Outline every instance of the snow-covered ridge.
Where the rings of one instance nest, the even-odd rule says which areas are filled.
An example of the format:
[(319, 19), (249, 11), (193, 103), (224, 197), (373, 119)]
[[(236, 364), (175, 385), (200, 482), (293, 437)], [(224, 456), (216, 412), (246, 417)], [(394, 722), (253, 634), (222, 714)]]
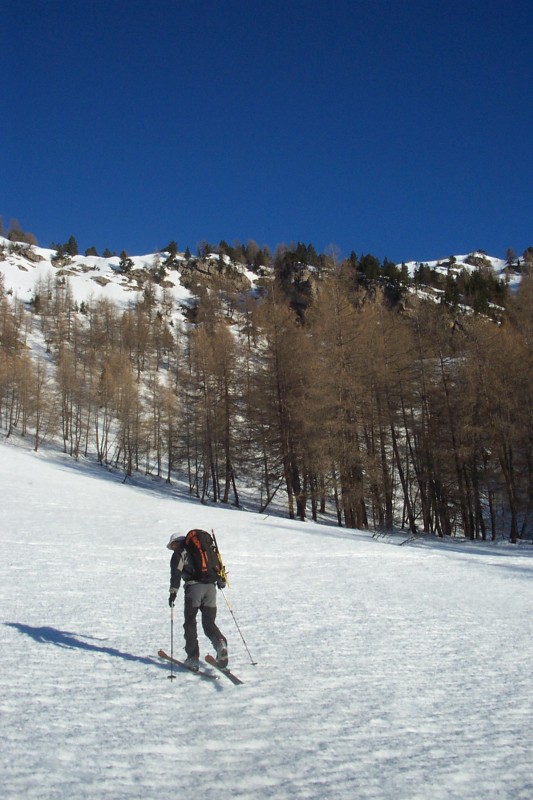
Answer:
[[(57, 257), (57, 250), (12, 242), (0, 236), (0, 273), (3, 277), (5, 292), (24, 303), (31, 303), (42, 287), (61, 279), (68, 279), (68, 284), (74, 300), (78, 305), (90, 303), (98, 299), (105, 298), (125, 309), (142, 296), (146, 283), (150, 282), (156, 301), (162, 302), (164, 295), (171, 304), (177, 317), (181, 316), (180, 308), (191, 304), (194, 300), (194, 291), (189, 288), (191, 273), (196, 269), (198, 277), (215, 275), (221, 263), (219, 254), (211, 254), (202, 259), (195, 258), (187, 259), (184, 254), (178, 254), (168, 263), (170, 253), (162, 252), (128, 257), (129, 267), (127, 273), (121, 269), (121, 258), (117, 256), (110, 257), (81, 255)], [(245, 266), (240, 264), (232, 264), (227, 256), (222, 256), (222, 263), (244, 287), (251, 288), (258, 277)]]
[[(163, 259), (165, 254), (152, 254), (130, 257), (133, 263), (129, 274), (123, 274), (120, 270), (120, 259), (117, 255), (109, 258), (97, 256), (86, 256), (78, 255), (59, 260), (54, 263), (56, 251), (35, 246), (17, 245), (13, 249), (13, 243), (0, 237), (0, 245), (4, 250), (4, 255), (0, 259), (0, 270), (4, 277), (5, 290), (23, 302), (31, 302), (40, 284), (61, 277), (67, 278), (75, 301), (79, 303), (104, 297), (120, 305), (126, 306), (135, 300), (135, 296), (142, 292), (143, 285), (139, 277), (146, 273), (146, 280), (158, 257)], [(181, 284), (179, 272), (175, 270), (167, 270), (165, 277), (165, 287), (176, 303), (187, 301), (192, 294)]]
[[(5, 291), (23, 302), (30, 302), (36, 294), (39, 284), (61, 276), (67, 278), (74, 300), (79, 304), (100, 298), (106, 298), (124, 307), (132, 303), (143, 291), (143, 282), (167, 260), (169, 254), (165, 252), (134, 256), (130, 256), (131, 267), (127, 274), (120, 270), (120, 257), (87, 256), (79, 255), (57, 259), (56, 250), (36, 246), (14, 243), (0, 236), (0, 271), (3, 275)], [(481, 264), (488, 266), (503, 279), (509, 277), (506, 262), (502, 259), (487, 255), (481, 251), (428, 261), (411, 261), (406, 264), (411, 276), (423, 264), (443, 274), (478, 269)], [(175, 306), (190, 302), (194, 293), (184, 284), (183, 275), (193, 263), (205, 264), (209, 270), (216, 271), (215, 265), (220, 264), (220, 256), (214, 253), (199, 263), (197, 258), (188, 261), (183, 254), (178, 253), (173, 260), (172, 267), (164, 269), (164, 278), (156, 288), (161, 294), (164, 289), (171, 298)], [(259, 277), (243, 264), (232, 264), (227, 256), (223, 256), (224, 264), (231, 267), (251, 289)], [(511, 275), (511, 284), (520, 282), (519, 276)]]
[[(505, 260), (490, 256), (480, 251), (475, 251), (467, 254), (457, 255), (435, 260), (423, 261), (410, 261), (405, 263), (410, 271), (414, 271), (418, 267), (423, 264), (434, 270), (445, 273), (451, 270), (460, 271), (465, 268), (468, 272), (479, 268), (479, 264), (485, 262), (492, 268), (496, 275), (500, 275), (504, 274), (507, 268), (507, 264)], [(478, 260), (478, 263), (471, 263)]]
[(511, 290), (516, 290), (521, 282), (522, 276), (514, 267), (510, 267), (506, 260), (489, 255), (482, 251), (474, 251), (467, 254), (454, 255), (436, 260), (422, 261), (410, 261), (405, 263), (410, 277), (414, 277), (416, 270), (423, 265), (433, 271), (444, 276), (451, 274), (457, 276), (464, 271), (472, 273), (482, 268), (491, 270), (496, 277), (506, 282)]

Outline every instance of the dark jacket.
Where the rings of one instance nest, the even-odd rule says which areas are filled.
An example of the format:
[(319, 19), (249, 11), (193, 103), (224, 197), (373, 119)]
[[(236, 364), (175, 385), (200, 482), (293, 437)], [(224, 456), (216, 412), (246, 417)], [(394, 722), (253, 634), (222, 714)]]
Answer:
[(181, 545), (174, 550), (171, 558), (170, 565), (171, 576), (170, 581), (170, 590), (178, 592), (182, 578), (185, 583), (196, 582), (195, 580), (192, 562), (183, 541)]

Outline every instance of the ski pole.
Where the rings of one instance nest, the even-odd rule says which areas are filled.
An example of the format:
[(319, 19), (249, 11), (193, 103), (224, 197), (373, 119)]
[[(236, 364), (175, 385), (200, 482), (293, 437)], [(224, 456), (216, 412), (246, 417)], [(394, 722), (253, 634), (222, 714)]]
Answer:
[(257, 665), (257, 662), (253, 660), (252, 656), (241, 630), (239, 626), (226, 594), (223, 589), (221, 591), (224, 598), (227, 606), (232, 616), (238, 631), (240, 635), (250, 659), (252, 665)]
[[(238, 623), (225, 592), (222, 588), (221, 590), (228, 608), (243, 642), (250, 659), (252, 665), (257, 665), (257, 661), (254, 661)], [(229, 584), (227, 572), (223, 563), (214, 530), (213, 528), (211, 531), (216, 550), (221, 566), (221, 577), (228, 586)]]
[(170, 650), (171, 658), (170, 662), (171, 666), (171, 671), (168, 677), (171, 681), (175, 678), (173, 667), (174, 666), (173, 661), (173, 642), (174, 638), (173, 634), (174, 630), (174, 608), (173, 603), (170, 607), (171, 631), (171, 645)]

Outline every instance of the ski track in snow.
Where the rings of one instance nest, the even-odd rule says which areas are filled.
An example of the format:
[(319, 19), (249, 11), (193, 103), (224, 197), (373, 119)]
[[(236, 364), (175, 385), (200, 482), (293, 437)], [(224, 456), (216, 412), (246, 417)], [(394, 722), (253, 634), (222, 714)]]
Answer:
[[(287, 798), (291, 800), (354, 799), (464, 800), (480, 798), (523, 800), (533, 796), (531, 683), (533, 588), (533, 548), (420, 542), (401, 548), (359, 532), (202, 505), (122, 483), (119, 476), (81, 466), (64, 457), (35, 453), (0, 442), (0, 543), (1, 731), (0, 780), (5, 800), (174, 799), (180, 797)], [(170, 615), (167, 602), (170, 553), (165, 547), (171, 532), (195, 527), (214, 528), (231, 578), (228, 598), (257, 666), (253, 667), (221, 594), (218, 620), (230, 643), (230, 666), (246, 683), (236, 688), (223, 677), (213, 683), (179, 671), (175, 681), (166, 680), (170, 669), (157, 658), (158, 647), (170, 648)], [(182, 657), (181, 591), (175, 609), (174, 655)], [(209, 645), (200, 631), (202, 653)]]

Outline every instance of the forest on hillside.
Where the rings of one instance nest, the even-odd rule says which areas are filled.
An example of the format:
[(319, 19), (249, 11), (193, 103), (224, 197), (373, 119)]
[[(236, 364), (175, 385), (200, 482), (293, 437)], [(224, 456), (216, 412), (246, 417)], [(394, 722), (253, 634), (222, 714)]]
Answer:
[[(165, 299), (160, 274), (149, 275), (146, 286), (126, 310), (103, 298), (76, 305), (66, 277), (54, 276), (37, 287), (30, 305), (8, 296), (0, 280), (0, 427), (8, 437), (14, 433), (28, 438), (37, 451), (44, 441), (58, 440), (72, 457), (88, 456), (123, 469), (127, 475), (139, 470), (167, 481), (184, 475), (194, 497), (238, 506), (253, 493), (262, 511), (283, 495), (291, 519), (334, 513), (340, 526), (378, 531), (406, 530), (480, 539), (507, 537), (513, 542), (530, 537), (533, 490), (533, 278), (525, 274), (516, 295), (486, 270), (450, 280), (439, 275), (440, 303), (405, 293), (410, 280), (400, 267), (355, 255), (338, 265), (310, 252), (287, 248), (275, 255), (273, 275), (256, 294), (232, 287), (227, 258), (206, 283), (196, 285), (197, 299), (186, 320), (177, 325), (173, 308)], [(467, 291), (484, 300), (466, 311), (460, 305)], [(427, 286), (428, 274), (414, 278)]]

